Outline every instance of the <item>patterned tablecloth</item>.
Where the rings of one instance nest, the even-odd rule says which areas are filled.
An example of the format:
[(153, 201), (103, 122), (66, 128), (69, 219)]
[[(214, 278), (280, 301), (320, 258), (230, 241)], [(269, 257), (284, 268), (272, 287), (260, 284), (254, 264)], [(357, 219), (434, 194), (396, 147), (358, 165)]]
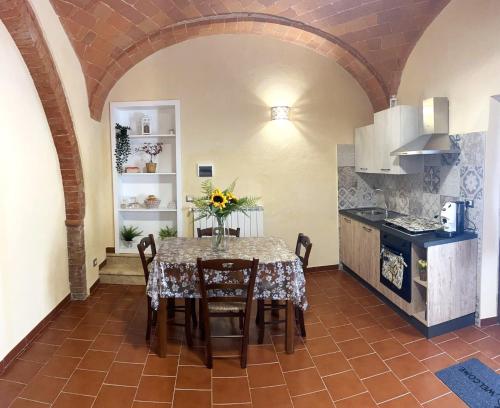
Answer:
[[(169, 238), (160, 242), (157, 251), (157, 255), (150, 265), (150, 273), (147, 286), (147, 293), (151, 298), (151, 304), (154, 309), (158, 308), (160, 297), (196, 298), (200, 297), (196, 263), (197, 258), (207, 259), (230, 258), (250, 259), (255, 258), (259, 259), (259, 265), (254, 294), (254, 299), (290, 300), (296, 305), (305, 310), (307, 306), (307, 301), (305, 295), (305, 280), (301, 262), (294, 252), (290, 250), (282, 239), (271, 237), (260, 237), (256, 238), (243, 237), (239, 238), (229, 238), (229, 247), (227, 251), (217, 252), (211, 248), (211, 238)], [(214, 280), (223, 281), (224, 277), (215, 274)]]

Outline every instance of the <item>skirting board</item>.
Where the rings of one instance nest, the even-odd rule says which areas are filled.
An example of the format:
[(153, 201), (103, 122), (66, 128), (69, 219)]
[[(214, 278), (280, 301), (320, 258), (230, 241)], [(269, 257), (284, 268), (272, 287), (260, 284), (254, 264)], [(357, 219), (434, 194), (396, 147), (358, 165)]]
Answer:
[(428, 327), (412, 316), (409, 315), (402, 310), (389, 299), (379, 292), (372, 286), (343, 264), (342, 269), (357, 280), (374, 294), (382, 300), (395, 311), (398, 315), (411, 324), (427, 338), (431, 338), (455, 330), (469, 326), (474, 324), (475, 320), (475, 315), (474, 313), (457, 318), (443, 323)]
[[(0, 375), (2, 374), (12, 361), (26, 349), (30, 346), (32, 342), (36, 339), (39, 334), (49, 323), (71, 300), (71, 296), (69, 293), (49, 314), (28, 333), (0, 362)], [(95, 290), (100, 281), (99, 277), (89, 289), (91, 295)]]
[(318, 272), (334, 270), (339, 268), (339, 265), (337, 264), (333, 265), (327, 265), (321, 266), (309, 267), (307, 268), (307, 272)]
[(480, 320), (480, 326), (483, 327), (484, 327), (496, 324), (496, 323), (500, 323), (500, 316), (496, 316), (496, 317), (487, 318), (483, 319)]
[(66, 304), (70, 302), (70, 294), (68, 294), (58, 305), (23, 338), (0, 362), (0, 375), (3, 373), (10, 363), (30, 345), (38, 335), (49, 323), (62, 309)]

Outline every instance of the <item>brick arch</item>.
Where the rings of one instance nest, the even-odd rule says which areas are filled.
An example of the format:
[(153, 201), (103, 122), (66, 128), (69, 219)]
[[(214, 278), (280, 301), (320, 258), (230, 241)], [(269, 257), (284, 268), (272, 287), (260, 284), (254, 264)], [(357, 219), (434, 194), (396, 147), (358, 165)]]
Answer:
[(271, 36), (280, 40), (309, 48), (322, 55), (331, 58), (349, 72), (358, 82), (367, 94), (375, 110), (381, 110), (387, 106), (389, 92), (383, 80), (373, 67), (353, 48), (334, 36), (309, 26), (287, 19), (269, 15), (232, 13), (232, 14), (197, 19), (170, 26), (152, 33), (148, 37), (136, 42), (110, 61), (104, 70), (100, 71), (96, 70), (88, 72), (89, 102), (91, 114), (94, 119), (100, 119), (106, 98), (113, 86), (128, 70), (148, 56), (161, 49), (191, 39), (204, 36), (223, 34), (236, 34), (245, 33)]
[(381, 0), (371, 1), (349, 0), (166, 0), (50, 0), (56, 11), (67, 33), (80, 60), (86, 80), (92, 117), (99, 119), (105, 97), (113, 85), (125, 70), (156, 50), (183, 40), (203, 35), (244, 32), (267, 34), (329, 54), (355, 77), (368, 94), (375, 110), (385, 107), (388, 95), (397, 92), (404, 65), (413, 48), (423, 32), (450, 0)]
[(57, 153), (63, 185), (65, 201), (69, 273), (71, 295), (73, 299), (84, 299), (87, 295), (85, 260), (84, 231), (85, 199), (82, 169), (79, 150), (71, 116), (62, 85), (49, 49), (37, 20), (31, 7), (27, 0), (1, 0), (0, 5), (0, 19), (6, 27), (18, 48), (31, 75), (41, 101), (53, 139)]

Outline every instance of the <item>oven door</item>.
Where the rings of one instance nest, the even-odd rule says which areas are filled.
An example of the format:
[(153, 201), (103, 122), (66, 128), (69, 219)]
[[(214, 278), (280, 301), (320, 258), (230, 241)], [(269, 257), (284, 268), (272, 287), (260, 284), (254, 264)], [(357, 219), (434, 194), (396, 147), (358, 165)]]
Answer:
[[(382, 242), (382, 248), (380, 264), (380, 282), (385, 286), (409, 303), (411, 303), (411, 251), (406, 250), (406, 248), (396, 248), (386, 243)], [(384, 263), (390, 261), (390, 257), (391, 253), (394, 256), (402, 256), (404, 260), (405, 265), (403, 269), (401, 288), (400, 288), (384, 276), (382, 272), (384, 267)]]

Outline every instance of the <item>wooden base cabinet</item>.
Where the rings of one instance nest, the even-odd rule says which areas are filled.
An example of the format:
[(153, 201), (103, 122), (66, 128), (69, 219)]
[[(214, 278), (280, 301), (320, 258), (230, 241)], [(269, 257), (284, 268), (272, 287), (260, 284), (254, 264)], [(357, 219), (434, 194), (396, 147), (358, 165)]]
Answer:
[(342, 264), (346, 265), (350, 269), (354, 271), (358, 269), (357, 263), (358, 259), (355, 253), (355, 243), (354, 238), (355, 234), (354, 231), (356, 227), (357, 221), (345, 216), (340, 215), (340, 257)]
[[(413, 316), (427, 327), (435, 326), (474, 313), (476, 308), (477, 239), (430, 247), (426, 249), (414, 246), (412, 250), (412, 264), (413, 276), (412, 297)], [(427, 259), (427, 281), (422, 281), (418, 275), (417, 259)]]
[(355, 254), (358, 260), (358, 268), (356, 272), (360, 277), (371, 285), (377, 287), (379, 281), (380, 269), (380, 231), (377, 229), (359, 222), (356, 222), (354, 230)]
[[(407, 314), (412, 316), (422, 324), (428, 336), (433, 336), (471, 324), (470, 320), (476, 310), (477, 239), (467, 240), (424, 248), (412, 244), (412, 303), (406, 301), (380, 282), (380, 230), (353, 219), (344, 215), (340, 215), (340, 262), (352, 271)], [(419, 274), (418, 259), (427, 260), (427, 277), (424, 281)]]
[(377, 229), (345, 216), (341, 214), (340, 219), (340, 259), (342, 263), (371, 285), (377, 288), (377, 284), (379, 280), (380, 268), (380, 231)]

